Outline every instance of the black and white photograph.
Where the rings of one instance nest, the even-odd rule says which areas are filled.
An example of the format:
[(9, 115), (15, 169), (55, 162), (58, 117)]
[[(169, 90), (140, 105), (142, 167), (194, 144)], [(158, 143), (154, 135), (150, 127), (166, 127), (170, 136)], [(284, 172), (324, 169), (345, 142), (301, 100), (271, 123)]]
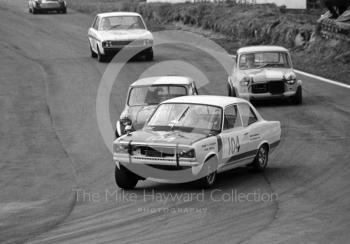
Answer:
[(350, 0), (0, 0), (0, 244), (80, 244), (111, 243), (115, 244), (222, 243), (229, 244), (294, 243), (349, 243), (350, 236)]

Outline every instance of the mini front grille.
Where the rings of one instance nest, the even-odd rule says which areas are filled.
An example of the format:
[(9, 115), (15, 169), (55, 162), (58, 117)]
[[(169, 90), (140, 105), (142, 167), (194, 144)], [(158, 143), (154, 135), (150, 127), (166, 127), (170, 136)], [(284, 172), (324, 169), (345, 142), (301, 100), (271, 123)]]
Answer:
[(284, 88), (285, 86), (283, 81), (270, 81), (268, 84), (268, 89), (271, 94), (280, 94), (284, 92)]
[(267, 91), (267, 84), (256, 84), (252, 85), (252, 93), (266, 93)]

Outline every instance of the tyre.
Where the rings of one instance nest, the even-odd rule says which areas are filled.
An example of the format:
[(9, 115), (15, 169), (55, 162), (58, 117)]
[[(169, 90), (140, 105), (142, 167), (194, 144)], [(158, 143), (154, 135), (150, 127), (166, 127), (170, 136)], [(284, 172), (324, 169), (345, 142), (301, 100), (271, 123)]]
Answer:
[(297, 89), (296, 93), (293, 97), (292, 99), (293, 103), (297, 105), (302, 104), (302, 88), (300, 85)]
[(97, 48), (97, 52), (98, 50), (97, 57), (98, 61), (101, 62), (105, 62), (106, 60), (106, 55), (101, 54), (98, 45)]
[(228, 96), (233, 97), (237, 97), (237, 95), (236, 91), (229, 82), (227, 86), (228, 92)]
[(146, 61), (153, 61), (154, 57), (153, 49), (152, 48), (146, 53), (145, 57)]
[(32, 8), (32, 14), (37, 14), (39, 12), (34, 8)]
[(92, 58), (96, 58), (98, 56), (93, 50), (90, 44), (90, 48), (91, 56)]
[(115, 179), (117, 186), (121, 188), (122, 189), (134, 189), (139, 179), (139, 177), (132, 172), (130, 171), (122, 165), (120, 163), (120, 167), (119, 169), (116, 165), (115, 170)]
[(204, 172), (203, 172), (205, 176), (197, 181), (197, 185), (201, 188), (207, 189), (213, 186), (215, 183), (217, 175), (216, 166), (217, 168), (217, 161), (216, 157), (211, 157), (204, 163), (204, 167), (203, 168)]
[(32, 13), (32, 11), (31, 7), (29, 7), (28, 12), (31, 13)]
[(254, 170), (261, 171), (262, 171), (267, 167), (268, 159), (268, 154), (269, 150), (267, 145), (265, 144), (258, 149), (258, 150), (257, 154), (254, 159), (253, 163), (251, 164)]
[(67, 12), (67, 8), (64, 8), (61, 12), (62, 14), (66, 14)]

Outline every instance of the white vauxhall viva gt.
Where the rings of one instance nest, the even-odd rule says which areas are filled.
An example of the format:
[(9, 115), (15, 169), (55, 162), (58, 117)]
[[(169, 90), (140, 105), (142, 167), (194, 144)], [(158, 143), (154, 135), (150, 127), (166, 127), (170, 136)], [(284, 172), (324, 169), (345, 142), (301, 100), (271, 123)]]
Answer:
[(129, 12), (113, 12), (109, 13), (101, 13), (96, 16), (88, 32), (88, 36), (90, 45), (91, 57), (98, 57), (98, 61), (103, 62), (110, 56), (112, 56), (119, 52), (122, 48), (134, 49), (139, 56), (144, 56), (149, 61), (153, 61), (153, 35), (147, 28), (142, 16), (137, 13)]
[(115, 173), (115, 179), (118, 186), (125, 189), (134, 188), (139, 180), (148, 179), (170, 183), (181, 183), (193, 181), (198, 181), (202, 187), (209, 187), (214, 184), (217, 173), (241, 166), (248, 165), (258, 170), (264, 170), (267, 165), (269, 154), (279, 144), (281, 135), (281, 126), (279, 121), (266, 121), (248, 101), (238, 98), (219, 96), (199, 96), (186, 96), (174, 98), (161, 103), (148, 120), (143, 129), (126, 134), (115, 140), (113, 144), (113, 157), (116, 164)]

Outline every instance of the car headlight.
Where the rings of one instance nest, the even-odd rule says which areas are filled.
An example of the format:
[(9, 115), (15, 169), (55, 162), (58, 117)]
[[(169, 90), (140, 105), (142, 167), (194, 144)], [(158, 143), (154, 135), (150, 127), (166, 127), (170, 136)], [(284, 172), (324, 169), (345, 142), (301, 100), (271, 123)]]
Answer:
[(193, 149), (182, 149), (181, 151), (180, 149), (179, 156), (180, 158), (184, 158), (193, 159), (196, 157), (195, 152), (195, 150)]
[(143, 41), (143, 45), (148, 46), (154, 45), (153, 44), (153, 40), (147, 39)]
[(132, 123), (132, 121), (127, 117), (123, 118), (120, 120), (120, 121), (123, 126), (131, 125)]
[(128, 146), (126, 145), (121, 144), (117, 143), (115, 144), (114, 145), (114, 152), (117, 153), (128, 153)]
[(248, 86), (250, 83), (250, 77), (246, 76), (245, 77), (244, 76), (240, 82), (240, 85), (243, 86)]
[(289, 73), (284, 74), (284, 78), (287, 84), (292, 85), (296, 83), (296, 76), (293, 72), (289, 72)]

